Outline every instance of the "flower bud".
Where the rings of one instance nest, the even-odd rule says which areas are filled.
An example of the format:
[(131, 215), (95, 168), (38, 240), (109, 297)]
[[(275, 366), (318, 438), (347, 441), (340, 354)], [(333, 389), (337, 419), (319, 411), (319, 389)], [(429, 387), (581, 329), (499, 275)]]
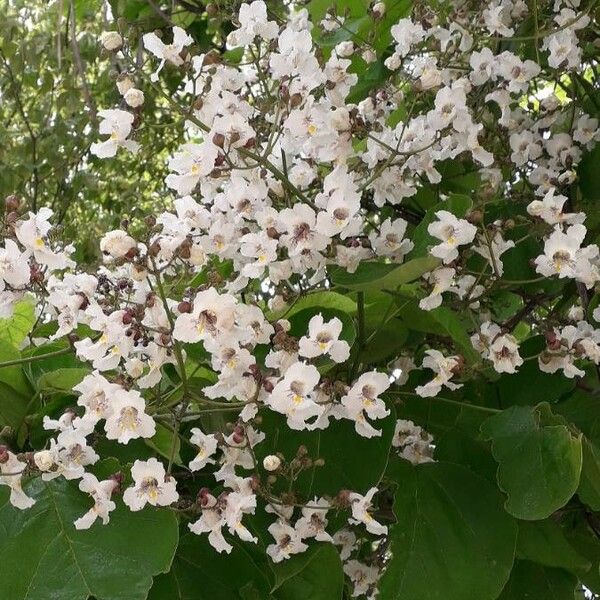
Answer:
[(274, 455), (269, 455), (264, 458), (263, 462), (263, 466), (265, 470), (271, 472), (275, 471), (279, 469), (281, 465), (281, 460), (278, 456)]
[(48, 450), (44, 450), (34, 453), (33, 458), (35, 464), (38, 469), (43, 472), (46, 472), (50, 470), (54, 464), (54, 460), (52, 452)]
[(131, 88), (125, 93), (124, 97), (125, 101), (130, 107), (135, 108), (141, 106), (144, 102), (144, 93), (140, 90), (136, 88)]
[(108, 31), (102, 33), (101, 38), (101, 42), (103, 46), (107, 51), (116, 52), (121, 48), (123, 44), (123, 40), (121, 36), (118, 32), (114, 31)]
[(184, 313), (191, 313), (192, 309), (192, 304), (188, 301), (183, 301), (179, 303), (177, 308), (179, 313), (183, 314)]
[(372, 14), (374, 19), (381, 19), (384, 15), (386, 11), (386, 7), (384, 2), (378, 2), (372, 6)]
[(20, 200), (18, 196), (13, 194), (5, 197), (5, 209), (6, 213), (9, 213), (18, 211), (20, 204)]

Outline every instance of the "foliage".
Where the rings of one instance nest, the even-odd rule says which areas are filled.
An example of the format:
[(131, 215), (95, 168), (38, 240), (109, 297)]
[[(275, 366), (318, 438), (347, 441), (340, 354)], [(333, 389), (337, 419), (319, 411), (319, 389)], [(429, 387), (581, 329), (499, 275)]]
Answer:
[(597, 2), (495, 0), (488, 3), (406, 0), (312, 0), (295, 5), (231, 0), (56, 0), (50, 3), (6, 0), (0, 6), (0, 193), (5, 197), (0, 258), (0, 597), (12, 600), (232, 600), (344, 600), (354, 596), (390, 600), (561, 600), (600, 597), (600, 236), (598, 19)]

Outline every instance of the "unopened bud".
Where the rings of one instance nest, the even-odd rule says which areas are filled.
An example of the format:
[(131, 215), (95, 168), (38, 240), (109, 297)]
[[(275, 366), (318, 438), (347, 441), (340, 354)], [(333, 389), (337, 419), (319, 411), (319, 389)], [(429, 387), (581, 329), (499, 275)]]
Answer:
[(281, 465), (281, 460), (278, 456), (274, 455), (269, 455), (264, 458), (263, 462), (263, 466), (265, 470), (271, 472), (275, 471), (279, 469)]

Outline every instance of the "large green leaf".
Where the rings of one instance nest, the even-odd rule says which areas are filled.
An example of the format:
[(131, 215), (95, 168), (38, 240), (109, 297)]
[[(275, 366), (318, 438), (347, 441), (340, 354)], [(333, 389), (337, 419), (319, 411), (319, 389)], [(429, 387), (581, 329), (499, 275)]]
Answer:
[(14, 311), (11, 317), (0, 319), (0, 343), (9, 345), (15, 348), (19, 348), (32, 328), (35, 322), (35, 303), (32, 297), (27, 296), (15, 304)]
[(231, 554), (219, 553), (209, 545), (207, 535), (200, 536), (187, 532), (181, 538), (171, 569), (167, 574), (157, 577), (148, 596), (148, 600), (262, 600), (268, 597), (270, 582), (267, 578), (268, 567), (256, 563), (253, 555), (249, 553), (250, 543), (235, 543)]
[(591, 562), (576, 551), (566, 538), (558, 523), (551, 519), (540, 521), (520, 521), (517, 546), (517, 554), (518, 558), (532, 561), (546, 566), (563, 568), (570, 571), (576, 572), (580, 570), (587, 571), (591, 566)]
[(83, 378), (90, 372), (90, 368), (83, 367), (74, 367), (60, 368), (53, 371), (46, 372), (39, 377), (36, 384), (37, 389), (41, 391), (61, 391), (69, 393), (73, 393), (73, 388), (80, 383)]
[(394, 475), (397, 485), (394, 508), (397, 523), (390, 528), (391, 551), (392, 556), (380, 585), (380, 600), (493, 600), (497, 597), (508, 578), (513, 562), (517, 529), (514, 521), (502, 508), (501, 497), (493, 485), (464, 467), (450, 463), (430, 463), (414, 467), (402, 461), (397, 467)]
[(584, 437), (582, 446), (583, 454), (583, 463), (580, 482), (577, 492), (580, 499), (594, 511), (600, 511), (600, 447), (595, 443), (591, 442)]
[(148, 509), (136, 514), (129, 512), (121, 503), (111, 515), (110, 523), (104, 527), (99, 521), (89, 530), (77, 532), (72, 523), (92, 506), (89, 497), (78, 490), (76, 482), (56, 481), (45, 483), (38, 478), (26, 485), (26, 492), (37, 500), (30, 510), (18, 511), (5, 500), (0, 510), (0, 525), (2, 529), (0, 540), (0, 598), (14, 600), (85, 600), (92, 595), (97, 600), (144, 600), (152, 584), (152, 576), (169, 569), (178, 541), (177, 519), (172, 512), (164, 509)]
[(573, 600), (575, 587), (577, 583), (577, 579), (566, 571), (561, 569), (546, 567), (527, 561), (516, 561), (510, 579), (498, 600)]
[(582, 451), (581, 436), (575, 436), (569, 429), (563, 419), (552, 415), (548, 404), (541, 404), (536, 407), (514, 406), (486, 420), (481, 427), (482, 435), (492, 442), (492, 453), (499, 464), (497, 476), (499, 485), (508, 495), (506, 509), (516, 517), (529, 520), (544, 519), (566, 504), (578, 488), (582, 462)]
[(395, 290), (399, 285), (416, 280), (425, 273), (439, 266), (440, 260), (432, 256), (428, 256), (411, 260), (401, 265), (390, 264), (375, 262), (362, 262), (354, 273), (349, 273), (341, 267), (329, 267), (329, 273), (332, 283), (341, 287), (359, 291), (374, 290)]
[(274, 599), (281, 600), (304, 600), (308, 598), (312, 600), (338, 600), (342, 598), (344, 579), (339, 553), (333, 545), (325, 543), (311, 545), (308, 550), (272, 567), (276, 578), (275, 583), (271, 592)]
[(269, 320), (277, 319), (283, 317), (288, 318), (304, 309), (311, 308), (318, 308), (333, 309), (345, 312), (353, 315), (356, 311), (356, 302), (346, 295), (327, 290), (313, 293), (303, 296), (286, 308), (271, 315)]

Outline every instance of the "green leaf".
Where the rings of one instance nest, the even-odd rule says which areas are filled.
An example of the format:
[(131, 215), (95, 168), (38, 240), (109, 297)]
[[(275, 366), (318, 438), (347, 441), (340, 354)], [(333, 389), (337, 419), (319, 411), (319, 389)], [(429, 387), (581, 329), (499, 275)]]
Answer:
[(516, 561), (510, 579), (498, 600), (573, 600), (577, 578), (562, 569), (545, 567), (528, 561)]
[(83, 367), (79, 368), (74, 367), (70, 368), (60, 368), (54, 371), (45, 373), (38, 378), (36, 387), (40, 391), (62, 391), (72, 393), (73, 387), (79, 384), (84, 377), (91, 371), (87, 368)]
[(306, 552), (298, 554), (287, 560), (272, 566), (276, 579), (275, 584), (271, 592), (272, 596), (278, 600), (338, 600), (342, 598), (344, 582), (342, 566), (338, 551), (331, 543), (312, 544)]
[(480, 355), (473, 347), (466, 327), (461, 320), (458, 314), (445, 306), (441, 306), (430, 311), (429, 314), (443, 329), (456, 345), (468, 363), (475, 363), (480, 361)]
[(269, 320), (278, 319), (284, 317), (289, 319), (293, 315), (307, 308), (316, 308), (335, 309), (350, 314), (355, 314), (357, 307), (356, 302), (351, 298), (345, 295), (329, 290), (327, 291), (312, 293), (301, 297), (295, 302), (288, 307), (269, 316)]
[(600, 170), (597, 168), (600, 161), (600, 145), (595, 145), (593, 149), (584, 154), (578, 168), (579, 182), (579, 186), (584, 197), (588, 200), (596, 200), (600, 199)]
[(536, 407), (526, 407), (514, 406), (486, 420), (480, 428), (484, 438), (492, 441), (492, 453), (499, 464), (497, 475), (499, 486), (509, 495), (505, 507), (509, 513), (521, 519), (531, 520), (544, 519), (566, 504), (577, 489), (582, 465), (582, 451), (581, 436), (573, 436), (562, 418), (552, 415), (548, 404), (541, 404)]
[(182, 465), (182, 461), (180, 456), (181, 442), (179, 436), (163, 424), (156, 422), (156, 433), (152, 438), (144, 440), (146, 444), (155, 450), (164, 457), (169, 459), (172, 455), (174, 464)]
[(33, 327), (36, 320), (35, 315), (35, 303), (32, 297), (26, 296), (15, 304), (14, 311), (11, 317), (0, 319), (0, 344), (8, 344), (13, 347), (18, 349)]
[(270, 583), (266, 576), (269, 571), (267, 566), (256, 562), (253, 555), (246, 549), (253, 545), (246, 543), (238, 543), (231, 539), (234, 547), (230, 554), (218, 553), (210, 545), (206, 535), (199, 536), (191, 533), (186, 533), (181, 538), (170, 572), (156, 578), (147, 600), (261, 600), (268, 597)]
[(0, 539), (0, 597), (12, 600), (85, 600), (92, 595), (98, 600), (144, 600), (152, 584), (152, 576), (169, 569), (178, 541), (177, 520), (171, 511), (164, 509), (149, 509), (133, 514), (119, 502), (118, 508), (110, 514), (110, 523), (104, 527), (98, 520), (90, 530), (76, 531), (72, 522), (92, 507), (90, 497), (78, 491), (76, 482), (57, 480), (47, 483), (38, 478), (26, 484), (26, 492), (37, 501), (30, 510), (20, 511), (5, 501), (0, 510), (0, 523), (4, 532)]
[(582, 502), (595, 511), (600, 511), (600, 447), (594, 443), (591, 442), (584, 437), (583, 440), (583, 463), (579, 487), (577, 493)]
[(434, 257), (429, 256), (411, 260), (399, 266), (392, 264), (373, 262), (362, 262), (354, 273), (349, 273), (341, 267), (330, 267), (329, 272), (332, 283), (341, 287), (359, 291), (373, 290), (377, 291), (386, 289), (393, 290), (402, 284), (416, 280), (425, 273), (439, 266), (440, 260)]
[(513, 561), (517, 531), (515, 521), (502, 510), (501, 499), (495, 486), (462, 466), (449, 463), (429, 463), (415, 467), (403, 461), (398, 461), (394, 478), (398, 482), (393, 510), (398, 522), (389, 528), (391, 559), (381, 581), (379, 599), (384, 600), (465, 600), (493, 600), (497, 597), (508, 578)]
[(519, 521), (519, 529), (517, 545), (517, 554), (518, 558), (532, 561), (550, 567), (558, 567), (576, 572), (580, 570), (587, 571), (591, 566), (591, 562), (575, 550), (565, 537), (560, 527), (554, 520), (548, 519), (541, 521)]

